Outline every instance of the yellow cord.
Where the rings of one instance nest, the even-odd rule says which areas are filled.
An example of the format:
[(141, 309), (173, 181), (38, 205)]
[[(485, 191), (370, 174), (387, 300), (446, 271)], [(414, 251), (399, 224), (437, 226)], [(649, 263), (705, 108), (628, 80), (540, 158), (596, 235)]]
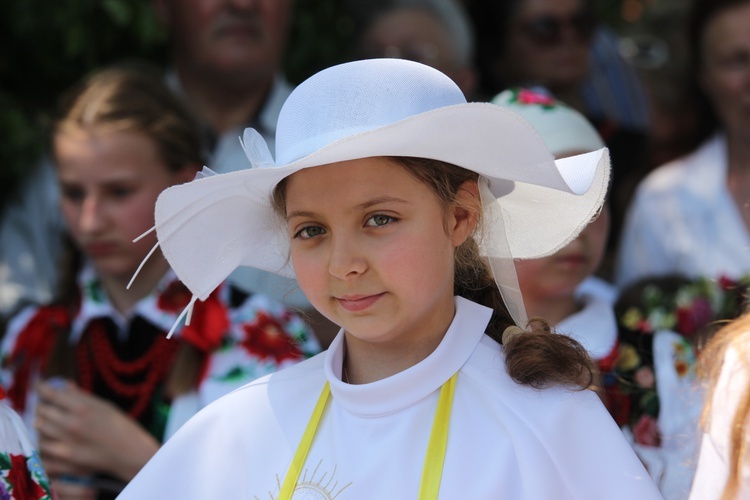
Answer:
[(439, 397), (425, 459), (418, 498), (422, 500), (438, 498), (447, 446), (448, 431), (457, 375), (457, 372), (442, 386)]
[(330, 390), (329, 383), (326, 382), (317, 402), (302, 438), (288, 470), (283, 484), (279, 493), (278, 500), (291, 500), (293, 492), (296, 486), (318, 426), (330, 395)]

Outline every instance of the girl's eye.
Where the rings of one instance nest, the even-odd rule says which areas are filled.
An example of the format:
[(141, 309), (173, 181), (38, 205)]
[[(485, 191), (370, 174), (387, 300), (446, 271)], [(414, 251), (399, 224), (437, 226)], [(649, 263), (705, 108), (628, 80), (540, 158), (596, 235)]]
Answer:
[(125, 198), (129, 196), (135, 191), (133, 188), (124, 186), (117, 186), (110, 189), (111, 194), (114, 198), (119, 199)]
[(322, 227), (316, 226), (308, 226), (301, 229), (294, 234), (293, 238), (299, 238), (304, 240), (306, 239), (310, 239), (325, 233), (325, 231)]
[(82, 201), (85, 196), (84, 190), (80, 188), (73, 186), (63, 186), (61, 190), (62, 196), (65, 199), (71, 202), (77, 203)]
[(378, 214), (373, 216), (368, 219), (365, 225), (372, 227), (377, 227), (384, 226), (392, 222), (396, 221), (396, 219), (390, 216), (381, 214)]

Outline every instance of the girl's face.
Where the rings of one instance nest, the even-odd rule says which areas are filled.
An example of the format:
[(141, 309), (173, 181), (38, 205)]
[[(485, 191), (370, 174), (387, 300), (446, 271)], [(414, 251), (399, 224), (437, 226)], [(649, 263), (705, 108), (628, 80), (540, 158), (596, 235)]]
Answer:
[(521, 0), (509, 33), (504, 68), (508, 78), (527, 84), (542, 84), (553, 90), (579, 84), (589, 72), (589, 51), (594, 22), (581, 0)]
[(730, 136), (750, 141), (750, 29), (750, 4), (746, 3), (741, 5), (725, 9), (716, 15), (707, 25), (703, 36), (702, 49), (703, 70), (701, 77), (703, 87), (713, 104), (717, 114)]
[(452, 320), (454, 312), (453, 291), (454, 250), (470, 235), (473, 223), (464, 210), (456, 208), (445, 209), (430, 187), (414, 178), (403, 168), (383, 158), (366, 158), (302, 170), (289, 177), (286, 193), (286, 210), (291, 246), (291, 258), (300, 287), (316, 309), (351, 335), (366, 342), (377, 343), (442, 337)]
[(63, 215), (75, 243), (90, 260), (103, 278), (129, 279), (139, 264), (156, 242), (156, 237), (153, 233), (134, 244), (132, 240), (153, 226), (155, 201), (160, 192), (173, 184), (190, 181), (195, 171), (187, 168), (177, 173), (173, 172), (160, 160), (155, 143), (143, 134), (127, 131), (96, 132), (81, 130), (57, 135), (54, 141), (61, 191), (61, 206)]
[(573, 296), (579, 285), (588, 277), (593, 275), (599, 267), (603, 256), (609, 231), (610, 218), (608, 206), (605, 205), (598, 217), (582, 230), (577, 238), (562, 249), (550, 256), (542, 258), (516, 261), (516, 268), (523, 297), (530, 303), (533, 302)]

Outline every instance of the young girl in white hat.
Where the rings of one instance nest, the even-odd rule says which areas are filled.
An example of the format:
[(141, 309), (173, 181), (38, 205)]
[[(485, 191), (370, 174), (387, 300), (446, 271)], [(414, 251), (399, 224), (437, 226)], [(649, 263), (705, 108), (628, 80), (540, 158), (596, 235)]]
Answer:
[(660, 499), (652, 481), (589, 386), (594, 366), (582, 346), (566, 336), (549, 334), (541, 320), (528, 324), (511, 259), (548, 255), (568, 243), (597, 213), (605, 195), (609, 172), (606, 150), (555, 161), (531, 126), (516, 114), (491, 103), (467, 103), (458, 87), (445, 75), (420, 63), (391, 59), (350, 62), (323, 70), (302, 83), (286, 101), (278, 123), (276, 162), (256, 132), (248, 129), (243, 142), (254, 169), (207, 177), (163, 192), (156, 206), (156, 230), (163, 253), (198, 301), (238, 265), (248, 265), (295, 277), (314, 307), (342, 328), (327, 352), (241, 388), (202, 411), (179, 431), (126, 488), (120, 498), (379, 498)]

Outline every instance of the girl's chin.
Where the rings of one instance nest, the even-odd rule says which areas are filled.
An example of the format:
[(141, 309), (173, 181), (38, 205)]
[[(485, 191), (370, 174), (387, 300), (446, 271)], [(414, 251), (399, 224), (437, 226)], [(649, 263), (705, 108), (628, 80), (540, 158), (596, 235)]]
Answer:
[[(110, 259), (92, 259), (92, 264), (98, 275), (102, 278), (119, 281), (130, 281), (137, 269), (138, 266), (134, 267), (120, 263), (114, 262)], [(139, 277), (142, 275), (144, 270), (140, 270)], [(140, 278), (136, 278), (137, 281)]]

